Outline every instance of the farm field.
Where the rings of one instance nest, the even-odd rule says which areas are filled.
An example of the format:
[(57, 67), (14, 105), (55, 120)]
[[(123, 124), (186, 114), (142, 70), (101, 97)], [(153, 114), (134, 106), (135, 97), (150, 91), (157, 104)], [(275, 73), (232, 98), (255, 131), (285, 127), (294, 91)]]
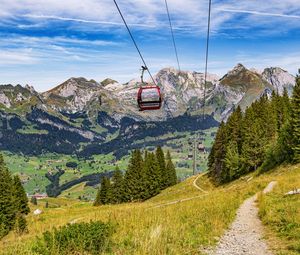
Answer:
[[(113, 171), (117, 165), (121, 170), (125, 171), (128, 165), (129, 155), (117, 160), (112, 153), (105, 155), (95, 155), (91, 158), (86, 159), (78, 158), (74, 155), (66, 155), (50, 153), (37, 156), (28, 156), (13, 154), (6, 151), (1, 153), (3, 153), (5, 161), (9, 169), (15, 174), (19, 173), (23, 182), (25, 189), (28, 194), (43, 193), (47, 192), (45, 187), (51, 183), (45, 176), (47, 173), (54, 174), (61, 170), (65, 172), (59, 177), (59, 184), (62, 185), (81, 177), (95, 173), (108, 172)], [(195, 137), (196, 137), (196, 147), (201, 140), (207, 151), (204, 153), (196, 150), (197, 168), (197, 172), (201, 172), (206, 171), (207, 157), (213, 141), (216, 128), (212, 128), (201, 132), (196, 132), (192, 134), (188, 132), (180, 133), (168, 134), (158, 139), (163, 139), (174, 136), (179, 138), (167, 142), (163, 147), (164, 151), (170, 150), (177, 171), (177, 175), (180, 180), (184, 180), (193, 174), (193, 149)], [(80, 189), (72, 187), (68, 190), (64, 191), (63, 197), (76, 198), (82, 196), (88, 199), (92, 198), (96, 192), (96, 187), (85, 186), (83, 182)], [(69, 167), (65, 165), (70, 162), (75, 163), (76, 167)], [(154, 150), (156, 147), (146, 147), (147, 150)], [(148, 141), (159, 138), (148, 138), (144, 139)], [(142, 143), (145, 141), (141, 140), (136, 143)], [(76, 194), (71, 193), (76, 189)]]

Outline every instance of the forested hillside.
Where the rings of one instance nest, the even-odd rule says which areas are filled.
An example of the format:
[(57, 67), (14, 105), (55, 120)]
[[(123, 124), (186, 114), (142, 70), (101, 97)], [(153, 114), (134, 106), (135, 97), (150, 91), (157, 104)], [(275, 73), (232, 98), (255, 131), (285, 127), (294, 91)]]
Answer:
[(260, 168), (260, 171), (266, 171), (284, 162), (299, 162), (300, 158), (300, 69), (296, 79), (296, 83), (291, 99), (285, 89), (282, 96), (273, 91), (272, 96), (263, 95), (260, 99), (255, 102), (243, 112), (238, 106), (228, 119), (226, 123), (222, 122), (219, 128), (209, 157), (209, 161), (208, 165), (210, 174), (217, 182), (222, 183), (236, 179), (243, 175)]
[(30, 211), (28, 204), (28, 200), (25, 192), (20, 180), (19, 176), (12, 176), (4, 163), (2, 155), (0, 153), (0, 239), (9, 233), (13, 228), (18, 234), (26, 232), (27, 226), (25, 217)]
[(142, 201), (146, 200), (160, 193), (160, 191), (176, 184), (177, 182), (176, 170), (171, 158), (171, 154), (168, 150), (166, 157), (161, 147), (157, 147), (155, 153), (146, 150), (143, 157), (140, 150), (134, 150), (132, 153), (127, 170), (124, 175), (117, 166), (111, 179), (106, 176), (102, 176), (101, 180), (101, 184), (96, 197), (94, 204), (96, 206), (107, 204), (117, 204), (125, 202)]

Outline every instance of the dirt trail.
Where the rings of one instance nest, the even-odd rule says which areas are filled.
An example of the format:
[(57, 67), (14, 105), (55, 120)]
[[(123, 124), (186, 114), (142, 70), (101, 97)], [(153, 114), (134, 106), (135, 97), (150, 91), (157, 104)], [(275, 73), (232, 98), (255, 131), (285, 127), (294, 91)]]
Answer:
[[(268, 248), (262, 237), (262, 233), (263, 227), (261, 222), (258, 216), (258, 209), (256, 203), (257, 195), (254, 196), (244, 201), (244, 202), (239, 209), (235, 220), (228, 231), (224, 235), (221, 239), (215, 251), (208, 252), (208, 254), (221, 255), (239, 255), (243, 254), (248, 255), (269, 255), (273, 254), (268, 250)], [(271, 191), (276, 184), (277, 183), (273, 181), (264, 189), (263, 193), (265, 194)]]
[(201, 173), (194, 179), (193, 184), (194, 187), (202, 192), (203, 194), (196, 196), (185, 198), (173, 201), (168, 202), (161, 204), (156, 205), (149, 208), (146, 210), (151, 209), (158, 208), (162, 207), (179, 203), (195, 199), (203, 197), (208, 195), (208, 192), (197, 185), (197, 180), (201, 177), (207, 174), (208, 173)]
[(199, 190), (205, 193), (209, 193), (197, 185), (197, 180), (201, 177), (207, 174), (208, 173), (203, 173), (201, 174), (200, 174), (195, 178), (193, 182), (193, 186)]

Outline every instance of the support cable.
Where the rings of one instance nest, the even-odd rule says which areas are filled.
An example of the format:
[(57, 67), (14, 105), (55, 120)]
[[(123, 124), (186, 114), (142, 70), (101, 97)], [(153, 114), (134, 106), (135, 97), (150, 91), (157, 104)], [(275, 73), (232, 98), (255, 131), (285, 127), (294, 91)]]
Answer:
[(129, 26), (128, 26), (126, 21), (116, 1), (117, 0), (113, 0), (122, 19), (132, 40), (136, 49), (137, 50), (140, 57), (144, 65), (154, 84), (155, 85), (157, 85), (148, 67), (140, 50), (130, 30)]
[(171, 33), (172, 37), (173, 44), (176, 58), (179, 72), (181, 71), (179, 60), (177, 48), (173, 30), (172, 23), (169, 10), (168, 4), (167, 0), (165, 0), (165, 4), (168, 17), (170, 28)]
[(202, 116), (204, 121), (205, 116), (205, 112), (206, 96), (206, 87), (207, 79), (208, 61), (209, 52), (210, 32), (211, 14), (211, 10), (212, 0), (209, 0), (208, 20), (207, 26), (207, 30), (206, 47), (206, 51), (205, 64), (204, 85), (204, 89), (203, 106), (203, 111)]

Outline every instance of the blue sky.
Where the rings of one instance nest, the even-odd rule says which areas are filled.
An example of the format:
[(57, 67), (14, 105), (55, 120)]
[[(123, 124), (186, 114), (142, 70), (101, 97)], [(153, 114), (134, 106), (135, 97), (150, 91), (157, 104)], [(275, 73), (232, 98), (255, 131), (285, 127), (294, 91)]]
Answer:
[[(39, 91), (44, 91), (59, 84), (70, 77), (83, 77), (100, 81), (108, 77), (124, 82), (139, 77), (139, 69), (142, 64), (112, 1), (104, 0), (0, 0), (0, 84), (31, 84)], [(212, 34), (210, 47), (209, 72), (222, 75), (239, 62), (250, 68), (262, 69), (271, 66), (279, 66), (294, 74), (300, 67), (300, 0), (295, 0), (213, 0), (212, 13)], [(153, 75), (162, 68), (176, 65), (175, 57), (165, 8), (164, 0), (118, 0), (121, 9), (139, 45), (149, 67)], [(204, 54), (208, 0), (169, 0), (169, 8), (171, 13), (181, 66), (183, 70), (204, 72)]]

